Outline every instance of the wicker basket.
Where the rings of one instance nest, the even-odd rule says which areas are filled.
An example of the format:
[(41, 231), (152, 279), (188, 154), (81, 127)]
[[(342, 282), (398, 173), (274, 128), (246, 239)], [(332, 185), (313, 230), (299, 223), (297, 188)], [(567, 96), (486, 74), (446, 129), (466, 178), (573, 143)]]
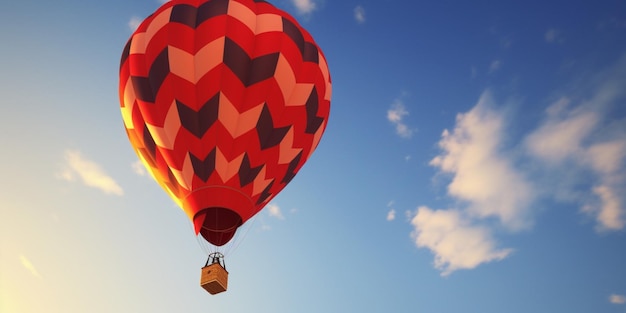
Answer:
[(213, 295), (227, 290), (228, 272), (218, 263), (214, 263), (209, 265), (202, 268), (201, 279), (200, 283), (203, 288)]

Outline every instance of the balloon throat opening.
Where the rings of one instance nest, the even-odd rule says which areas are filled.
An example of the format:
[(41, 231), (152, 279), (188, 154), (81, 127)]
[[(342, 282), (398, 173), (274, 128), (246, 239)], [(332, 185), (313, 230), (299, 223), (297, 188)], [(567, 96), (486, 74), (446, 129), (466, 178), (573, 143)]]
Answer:
[(195, 231), (201, 235), (206, 240), (210, 243), (216, 246), (222, 246), (230, 241), (233, 237), (238, 227), (242, 225), (242, 218), (235, 212), (229, 209), (220, 207), (211, 207), (200, 211), (195, 215), (194, 220)]

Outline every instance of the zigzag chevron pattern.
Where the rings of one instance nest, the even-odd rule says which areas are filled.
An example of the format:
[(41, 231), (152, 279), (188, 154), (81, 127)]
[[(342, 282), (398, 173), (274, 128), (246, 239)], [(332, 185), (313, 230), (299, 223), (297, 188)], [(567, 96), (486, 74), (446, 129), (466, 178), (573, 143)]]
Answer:
[[(325, 129), (330, 109), (331, 81), (326, 59), (310, 35), (292, 17), (265, 1), (255, 0), (172, 0), (162, 6), (142, 23), (128, 41), (121, 58), (119, 91), (123, 121), (131, 144), (152, 176), (183, 209), (194, 222), (197, 231), (224, 231), (223, 236), (211, 235), (211, 242), (217, 245), (225, 244), (233, 235), (223, 230), (235, 228), (258, 212), (291, 181), (316, 148)], [(203, 214), (209, 208), (222, 208), (235, 212), (240, 218), (237, 225), (226, 225)]]

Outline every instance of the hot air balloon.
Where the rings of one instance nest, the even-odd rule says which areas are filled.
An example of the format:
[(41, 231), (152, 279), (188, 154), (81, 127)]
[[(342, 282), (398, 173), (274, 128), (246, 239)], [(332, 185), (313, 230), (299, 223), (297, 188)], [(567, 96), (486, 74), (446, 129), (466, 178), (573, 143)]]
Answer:
[[(196, 234), (215, 246), (221, 246), (229, 242), (239, 227), (262, 209), (290, 182), (315, 150), (326, 127), (330, 110), (331, 80), (325, 56), (311, 36), (292, 16), (263, 0), (173, 0), (164, 4), (142, 22), (130, 38), (123, 51), (120, 69), (119, 92), (123, 120), (131, 145), (148, 171), (173, 200), (179, 205), (193, 223)], [(212, 255), (206, 266), (222, 263), (220, 255)]]

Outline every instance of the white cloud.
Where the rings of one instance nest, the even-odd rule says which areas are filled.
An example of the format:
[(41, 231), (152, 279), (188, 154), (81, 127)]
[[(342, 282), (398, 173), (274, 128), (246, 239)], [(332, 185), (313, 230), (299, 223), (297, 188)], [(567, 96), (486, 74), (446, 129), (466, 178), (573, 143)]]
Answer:
[(280, 207), (277, 205), (273, 204), (269, 204), (267, 207), (268, 213), (270, 216), (279, 219), (284, 220), (285, 218), (281, 211)]
[(531, 154), (544, 160), (554, 163), (563, 161), (569, 157), (575, 157), (582, 152), (582, 142), (590, 135), (592, 130), (597, 126), (599, 119), (595, 112), (576, 110), (569, 111), (564, 106), (564, 100), (559, 100), (547, 109), (548, 115), (547, 121), (541, 126), (527, 137), (526, 143)]
[(524, 174), (514, 167), (514, 159), (502, 151), (506, 122), (503, 114), (492, 109), (495, 105), (490, 92), (486, 91), (481, 96), (476, 106), (466, 113), (457, 115), (455, 128), (451, 131), (445, 129), (439, 143), (442, 153), (431, 160), (430, 165), (452, 175), (451, 180), (447, 188), (448, 195), (459, 201), (459, 208), (448, 210), (432, 210), (426, 207), (420, 207), (412, 222), (415, 228), (412, 234), (417, 246), (430, 249), (435, 256), (435, 266), (445, 276), (459, 269), (472, 269), (484, 263), (501, 260), (511, 253), (512, 249), (499, 249), (488, 225), (480, 226), (476, 224), (481, 220), (493, 218), (506, 228), (515, 231), (527, 228), (531, 224), (530, 213), (530, 205), (535, 196), (534, 188), (527, 180)]
[(586, 154), (593, 169), (600, 173), (607, 174), (616, 173), (620, 171), (624, 159), (626, 159), (626, 140), (614, 140), (612, 141), (599, 143), (592, 145), (586, 150)]
[(521, 172), (514, 167), (511, 159), (499, 151), (504, 131), (504, 119), (502, 115), (489, 108), (494, 105), (489, 91), (483, 93), (477, 105), (467, 113), (457, 115), (456, 127), (452, 132), (445, 130), (439, 143), (443, 153), (431, 160), (430, 164), (445, 172), (453, 175), (452, 180), (448, 187), (448, 194), (468, 203), (468, 212), (477, 218), (497, 217), (504, 225), (513, 230), (518, 230), (529, 226), (528, 215), (529, 205), (534, 196), (533, 188)]
[(626, 296), (617, 294), (611, 294), (609, 297), (609, 299), (610, 303), (615, 304), (625, 304), (626, 302)]
[(587, 205), (583, 207), (583, 212), (586, 212), (596, 216), (597, 223), (600, 230), (618, 230), (623, 229), (626, 224), (626, 218), (624, 215), (623, 204), (619, 195), (621, 191), (609, 185), (599, 185), (592, 189), (594, 194), (598, 196), (600, 204), (594, 206), (592, 205)]
[(142, 18), (136, 16), (132, 16), (127, 24), (130, 29), (130, 30), (134, 32), (139, 26), (143, 20)]
[(107, 194), (111, 194), (120, 196), (124, 194), (123, 189), (118, 185), (116, 181), (112, 178), (96, 163), (83, 157), (79, 151), (75, 150), (65, 150), (66, 169), (60, 174), (60, 178), (69, 181), (75, 181), (77, 175), (85, 185), (91, 187), (98, 189)]
[[(560, 193), (570, 194), (575, 196), (557, 200), (579, 202), (582, 211), (594, 217), (597, 222), (597, 229), (603, 231), (624, 229), (626, 225), (626, 195), (622, 192), (626, 187), (625, 161), (626, 157), (626, 127), (612, 125), (624, 125), (625, 120), (616, 120), (611, 114), (613, 108), (621, 106), (626, 98), (626, 91), (623, 87), (626, 82), (626, 55), (615, 66), (593, 78), (587, 87), (583, 88), (588, 97), (578, 98), (564, 97), (552, 104), (546, 111), (546, 117), (540, 126), (525, 138), (525, 149), (531, 157), (545, 163), (544, 172), (552, 176), (569, 177), (556, 186), (551, 186), (551, 192), (556, 194), (553, 189), (561, 189)], [(575, 184), (568, 183), (574, 179), (587, 182), (586, 190)]]
[(396, 216), (396, 212), (395, 209), (390, 209), (387, 214), (386, 220), (389, 221), (391, 221), (395, 220)]
[(291, 0), (298, 12), (298, 13), (303, 14), (309, 14), (313, 12), (313, 11), (317, 9), (317, 5), (315, 1), (313, 0)]
[[(430, 165), (452, 176), (446, 192), (458, 206), (454, 209), (437, 211), (422, 206), (410, 218), (414, 227), (412, 235), (418, 247), (431, 249), (435, 256), (435, 266), (444, 276), (458, 269), (470, 269), (487, 262), (500, 260), (508, 256), (512, 250), (497, 248), (492, 231), (501, 226), (510, 231), (526, 229), (533, 223), (531, 204), (544, 200), (568, 201), (580, 205), (582, 211), (595, 218), (598, 231), (622, 230), (626, 228), (626, 169), (626, 120), (621, 110), (626, 99), (626, 54), (616, 65), (584, 82), (572, 92), (554, 102), (545, 110), (545, 118), (533, 129), (521, 135), (522, 140), (511, 145), (503, 139), (510, 139), (505, 126), (508, 122), (502, 112), (493, 109), (496, 105), (488, 90), (483, 93), (475, 107), (468, 112), (457, 115), (454, 130), (444, 130), (439, 143), (442, 152), (430, 161)], [(388, 116), (390, 121), (403, 119), (402, 110)], [(523, 172), (516, 164), (526, 164)]]
[(493, 73), (500, 69), (502, 64), (503, 63), (499, 60), (495, 60), (491, 62), (489, 68), (489, 73)]
[(415, 241), (416, 246), (420, 248), (428, 248), (435, 256), (434, 266), (441, 271), (441, 276), (446, 276), (457, 270), (464, 269), (473, 269), (481, 264), (506, 258), (512, 251), (511, 249), (498, 249), (488, 228), (472, 225), (459, 211), (451, 210), (432, 210), (427, 207), (421, 206), (411, 222), (414, 227), (412, 237)]
[(359, 23), (364, 23), (366, 20), (366, 16), (365, 9), (361, 6), (359, 5), (355, 7), (354, 12), (354, 16), (355, 20)]
[(408, 113), (405, 108), (402, 102), (400, 101), (396, 101), (388, 111), (387, 117), (390, 122), (395, 123), (401, 122), (404, 116), (408, 115)]
[(19, 256), (20, 260), (20, 261), (24, 268), (28, 270), (33, 276), (37, 278), (41, 278), (41, 276), (37, 270), (34, 266), (29, 259), (22, 255)]
[(387, 214), (386, 219), (387, 221), (391, 221), (395, 220), (396, 216), (396, 212), (394, 208), (393, 210), (393, 206), (395, 203), (396, 202), (392, 200), (388, 202), (387, 207), (389, 210)]
[(407, 125), (403, 122), (404, 117), (408, 116), (409, 113), (401, 100), (397, 99), (392, 103), (391, 107), (387, 112), (387, 118), (396, 128), (396, 133), (401, 137), (406, 138), (410, 138), (413, 134), (413, 130)]
[(141, 160), (137, 160), (136, 162), (132, 163), (131, 167), (132, 165), (133, 172), (140, 176), (145, 176), (147, 173), (146, 169)]

